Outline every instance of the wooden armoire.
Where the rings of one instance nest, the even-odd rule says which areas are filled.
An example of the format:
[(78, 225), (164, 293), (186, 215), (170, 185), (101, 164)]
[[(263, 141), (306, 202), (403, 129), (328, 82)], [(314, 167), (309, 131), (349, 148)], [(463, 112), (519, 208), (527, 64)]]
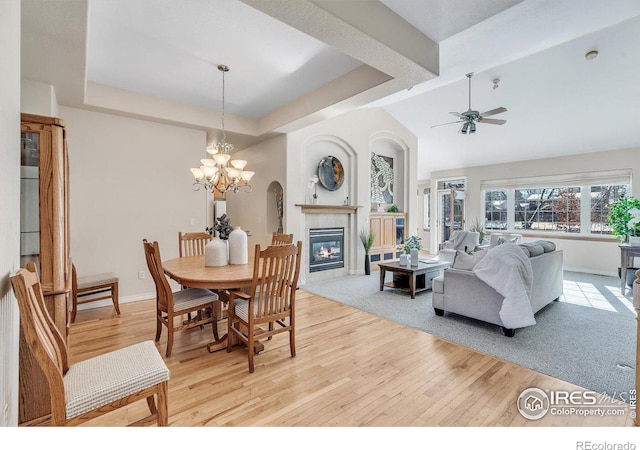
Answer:
[[(71, 302), (71, 262), (69, 252), (69, 171), (67, 146), (63, 121), (57, 118), (26, 114), (21, 114), (21, 216), (20, 235), (21, 267), (25, 267), (27, 262), (34, 261), (37, 266), (46, 305), (51, 316), (64, 337), (68, 337), (69, 317), (69, 306)], [(50, 412), (49, 391), (44, 377), (21, 332), (20, 343), (19, 396), (19, 425), (37, 424), (47, 419)]]

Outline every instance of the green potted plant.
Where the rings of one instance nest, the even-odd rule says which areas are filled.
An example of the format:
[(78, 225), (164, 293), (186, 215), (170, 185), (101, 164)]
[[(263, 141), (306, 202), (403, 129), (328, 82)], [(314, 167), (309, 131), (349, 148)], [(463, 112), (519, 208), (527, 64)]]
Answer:
[(400, 257), (400, 265), (407, 265), (403, 257), (411, 256), (411, 266), (417, 266), (419, 257), (419, 250), (422, 248), (421, 241), (423, 239), (415, 235), (411, 235), (404, 240), (404, 243), (397, 247), (397, 250), (405, 252)]
[(607, 223), (611, 226), (612, 234), (618, 237), (621, 242), (627, 242), (630, 236), (640, 236), (640, 200), (630, 196), (623, 196), (610, 205), (610, 213), (607, 218)]
[(483, 243), (486, 236), (485, 228), (483, 224), (480, 223), (478, 218), (476, 216), (474, 224), (470, 227), (469, 231), (474, 232), (478, 232), (479, 234), (479, 244)]
[(365, 229), (360, 230), (360, 239), (362, 243), (365, 250), (365, 274), (369, 276), (371, 272), (370, 267), (370, 257), (369, 252), (372, 247), (374, 242), (375, 236), (369, 232)]

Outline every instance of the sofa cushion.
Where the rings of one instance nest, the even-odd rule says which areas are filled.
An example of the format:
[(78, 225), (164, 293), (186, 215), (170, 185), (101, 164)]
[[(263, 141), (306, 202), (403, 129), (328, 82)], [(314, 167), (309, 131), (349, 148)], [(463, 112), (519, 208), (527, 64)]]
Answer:
[(457, 251), (454, 261), (453, 268), (457, 269), (466, 270), (472, 270), (475, 266), (487, 253), (488, 249), (484, 249), (478, 251), (471, 254), (466, 253), (460, 250)]
[(543, 246), (536, 242), (532, 242), (528, 243), (523, 243), (518, 246), (525, 251), (525, 254), (528, 254), (529, 257), (533, 257), (538, 256), (544, 253), (545, 251)]
[(545, 253), (552, 252), (556, 250), (556, 246), (553, 242), (545, 240), (540, 240), (536, 242), (541, 245), (543, 248)]

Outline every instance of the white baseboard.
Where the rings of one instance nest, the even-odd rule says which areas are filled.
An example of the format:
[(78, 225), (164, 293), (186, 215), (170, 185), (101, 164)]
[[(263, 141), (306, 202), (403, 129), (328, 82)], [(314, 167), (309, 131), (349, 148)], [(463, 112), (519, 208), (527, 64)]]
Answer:
[[(155, 298), (155, 292), (150, 292), (152, 293), (148, 293), (130, 296), (120, 297), (119, 300), (119, 304), (128, 303), (139, 301), (152, 299)], [(97, 308), (102, 307), (113, 306), (113, 302), (109, 299), (106, 299), (90, 303), (78, 305), (78, 310), (83, 310)]]
[(596, 270), (589, 269), (589, 270), (582, 268), (567, 267), (565, 266), (562, 270), (581, 273), (582, 273), (607, 276), (618, 277), (618, 275), (617, 271), (615, 272)]

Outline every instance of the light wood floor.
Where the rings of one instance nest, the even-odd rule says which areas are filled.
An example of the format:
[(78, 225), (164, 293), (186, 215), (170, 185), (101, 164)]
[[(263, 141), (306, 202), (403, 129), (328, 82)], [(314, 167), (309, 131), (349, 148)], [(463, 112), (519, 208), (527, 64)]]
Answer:
[[(555, 390), (579, 390), (576, 386), (335, 302), (300, 290), (297, 297), (297, 357), (290, 358), (287, 334), (282, 334), (265, 343), (265, 351), (256, 356), (256, 369), (252, 375), (248, 372), (245, 348), (209, 353), (205, 345), (212, 337), (211, 328), (189, 330), (176, 334), (172, 356), (165, 360), (171, 372), (169, 388), (169, 426), (176, 426), (457, 426), (632, 426), (629, 414), (615, 417), (547, 416), (536, 422), (521, 417), (516, 407), (516, 398), (527, 387)], [(78, 311), (76, 322), (71, 325), (70, 340), (72, 363), (137, 342), (155, 338), (155, 300), (120, 304), (122, 313), (119, 318), (110, 307)], [(90, 426), (122, 426), (134, 421), (146, 412), (146, 401), (108, 414), (90, 422)], [(157, 347), (164, 358), (167, 334), (165, 328)], [(226, 322), (221, 322), (220, 330), (226, 329)]]

